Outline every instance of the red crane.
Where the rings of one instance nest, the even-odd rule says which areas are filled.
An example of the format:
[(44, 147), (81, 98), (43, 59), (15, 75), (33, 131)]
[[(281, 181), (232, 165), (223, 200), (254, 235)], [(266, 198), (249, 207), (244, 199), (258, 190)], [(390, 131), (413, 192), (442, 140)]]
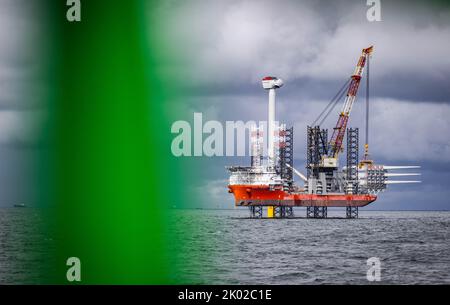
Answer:
[(363, 49), (355, 70), (351, 77), (351, 81), (349, 86), (344, 104), (335, 127), (330, 141), (330, 145), (329, 158), (334, 158), (333, 163), (335, 163), (337, 159), (339, 154), (342, 150), (342, 145), (348, 121), (352, 107), (356, 99), (357, 92), (360, 84), (366, 62), (373, 51), (373, 46), (368, 47), (370, 48)]

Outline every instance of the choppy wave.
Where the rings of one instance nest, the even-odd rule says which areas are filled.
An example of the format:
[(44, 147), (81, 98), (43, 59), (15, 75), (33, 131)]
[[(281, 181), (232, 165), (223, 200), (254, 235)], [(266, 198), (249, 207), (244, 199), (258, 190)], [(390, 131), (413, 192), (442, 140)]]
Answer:
[[(367, 258), (378, 257), (381, 262), (381, 284), (450, 284), (450, 212), (408, 212), (360, 211), (360, 218), (356, 220), (340, 219), (246, 219), (247, 210), (181, 210), (175, 212), (177, 220), (177, 228), (183, 231), (185, 248), (180, 255), (180, 261), (190, 263), (181, 265), (180, 280), (186, 283), (211, 284), (367, 284)], [(331, 211), (329, 216), (342, 217), (345, 211)], [(305, 211), (299, 209), (295, 214), (303, 216)]]

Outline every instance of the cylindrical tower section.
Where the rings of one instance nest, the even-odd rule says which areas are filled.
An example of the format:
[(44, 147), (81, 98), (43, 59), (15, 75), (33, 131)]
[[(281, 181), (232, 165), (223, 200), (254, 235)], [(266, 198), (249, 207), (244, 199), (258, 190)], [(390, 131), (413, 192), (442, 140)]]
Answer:
[(275, 89), (269, 89), (269, 95), (268, 116), (268, 165), (271, 167), (275, 166), (275, 145), (274, 141), (275, 135), (274, 137), (275, 131), (275, 98), (276, 96)]
[(276, 123), (275, 115), (275, 111), (276, 107), (275, 102), (276, 95), (275, 90), (283, 86), (283, 81), (275, 77), (269, 76), (263, 78), (262, 83), (263, 88), (269, 91), (268, 119), (268, 153), (268, 167), (275, 167), (275, 128), (276, 130), (275, 121)]

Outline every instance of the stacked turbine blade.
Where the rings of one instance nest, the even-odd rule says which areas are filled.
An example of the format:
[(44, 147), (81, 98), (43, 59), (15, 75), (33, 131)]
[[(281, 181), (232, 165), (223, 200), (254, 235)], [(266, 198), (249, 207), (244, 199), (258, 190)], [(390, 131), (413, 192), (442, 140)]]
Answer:
[[(414, 176), (419, 176), (422, 174), (418, 173), (394, 173), (388, 172), (384, 175), (387, 177), (395, 177)], [(415, 183), (419, 183), (422, 181), (414, 180), (385, 180), (385, 184), (402, 184)], [(418, 169), (421, 167), (419, 166), (383, 166), (384, 169), (388, 171), (390, 170), (405, 169)]]

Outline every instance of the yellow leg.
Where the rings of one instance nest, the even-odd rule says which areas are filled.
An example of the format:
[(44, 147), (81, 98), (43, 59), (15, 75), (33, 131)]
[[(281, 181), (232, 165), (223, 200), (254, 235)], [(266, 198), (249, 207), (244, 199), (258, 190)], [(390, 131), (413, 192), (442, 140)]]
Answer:
[(267, 215), (268, 218), (273, 218), (274, 216), (274, 206), (268, 206)]

